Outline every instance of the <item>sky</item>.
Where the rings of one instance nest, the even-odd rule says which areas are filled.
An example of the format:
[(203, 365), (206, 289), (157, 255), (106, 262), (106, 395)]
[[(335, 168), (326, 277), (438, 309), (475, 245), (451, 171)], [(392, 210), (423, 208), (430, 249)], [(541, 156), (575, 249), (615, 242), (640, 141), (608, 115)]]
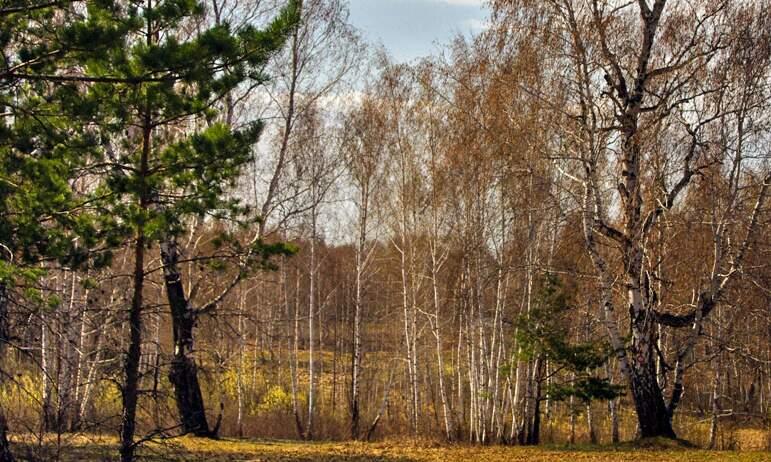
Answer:
[(382, 43), (394, 59), (401, 62), (410, 61), (416, 58), (432, 54), (438, 50), (438, 44), (448, 43), (453, 36), (460, 32), (466, 35), (480, 31), (484, 26), (487, 16), (487, 11), (483, 4), (485, 0), (350, 0), (350, 21), (356, 27), (361, 30), (367, 40), (373, 43)]

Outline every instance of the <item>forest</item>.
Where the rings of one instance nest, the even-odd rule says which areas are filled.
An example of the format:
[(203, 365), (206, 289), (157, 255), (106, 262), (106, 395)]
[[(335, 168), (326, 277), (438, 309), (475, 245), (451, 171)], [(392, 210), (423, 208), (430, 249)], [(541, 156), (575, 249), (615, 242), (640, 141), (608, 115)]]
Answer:
[[(771, 442), (771, 0), (488, 0), (485, 28), (437, 46), (434, 55), (399, 63), (350, 23), (348, 0), (0, 0), (0, 448), (0, 462), (68, 460), (203, 460), (574, 460), (583, 448), (673, 448), (701, 452), (694, 460), (739, 460), (738, 450), (765, 461)], [(661, 460), (621, 453), (606, 460)]]

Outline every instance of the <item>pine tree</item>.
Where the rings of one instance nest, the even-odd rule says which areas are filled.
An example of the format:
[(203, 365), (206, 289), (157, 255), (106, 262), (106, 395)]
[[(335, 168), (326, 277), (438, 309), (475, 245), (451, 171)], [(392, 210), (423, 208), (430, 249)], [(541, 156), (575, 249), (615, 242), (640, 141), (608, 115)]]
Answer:
[(570, 380), (560, 382), (555, 376), (546, 389), (546, 395), (551, 400), (560, 401), (573, 397), (579, 398), (582, 403), (587, 405), (593, 400), (601, 399), (610, 400), (616, 398), (623, 388), (610, 383), (609, 379), (597, 376), (595, 372), (608, 361), (612, 353), (606, 342), (598, 341), (570, 342), (570, 325), (575, 319), (570, 296), (560, 279), (555, 275), (547, 273), (541, 282), (534, 301), (534, 308), (527, 314), (519, 317), (517, 335), (519, 344), (522, 345), (522, 354), (528, 359), (535, 359), (537, 375), (535, 406), (533, 421), (528, 423), (526, 444), (539, 444), (540, 420), (541, 383), (547, 378), (541, 365), (548, 361), (555, 366), (554, 370), (568, 374)]
[[(262, 82), (266, 77), (260, 72), (266, 60), (280, 47), (297, 22), (298, 1), (291, 1), (264, 31), (248, 25), (236, 31), (223, 23), (194, 34), (185, 32), (203, 20), (206, 11), (199, 2), (188, 0), (148, 1), (141, 5), (119, 2), (89, 2), (87, 26), (123, 32), (110, 48), (84, 61), (89, 86), (83, 104), (99, 127), (106, 156), (91, 172), (104, 179), (97, 192), (102, 216), (113, 217), (112, 229), (127, 231), (126, 242), (131, 244), (134, 260), (132, 298), (129, 314), (130, 340), (124, 363), (123, 410), (121, 433), (121, 459), (132, 460), (136, 444), (135, 431), (142, 335), (143, 290), (146, 278), (145, 262), (148, 250), (161, 243), (174, 330), (175, 352), (170, 374), (184, 431), (202, 435), (209, 434), (194, 362), (191, 356), (194, 315), (175, 272), (174, 238), (182, 231), (188, 216), (241, 218), (245, 224), (253, 216), (249, 209), (227, 195), (251, 157), (262, 126), (258, 120), (237, 131), (216, 121), (216, 104), (243, 82)], [(286, 250), (282, 246), (268, 247), (257, 241), (247, 253), (255, 259)]]
[[(24, 299), (27, 306), (44, 306), (39, 283), (47, 268), (63, 267), (74, 269), (109, 263), (109, 252), (91, 252), (104, 237), (87, 206), (88, 200), (75, 190), (78, 173), (100, 151), (93, 128), (74, 121), (69, 110), (75, 107), (82, 90), (77, 79), (65, 74), (72, 70), (73, 56), (86, 47), (97, 50), (101, 41), (91, 42), (87, 39), (100, 36), (98, 29), (85, 36), (81, 18), (74, 14), (74, 3), (35, 1), (8, 1), (0, 7), (0, 51), (3, 57), (0, 72), (0, 361), (13, 333), (8, 320), (9, 308)], [(7, 438), (7, 420), (0, 412), (0, 462), (13, 461)]]

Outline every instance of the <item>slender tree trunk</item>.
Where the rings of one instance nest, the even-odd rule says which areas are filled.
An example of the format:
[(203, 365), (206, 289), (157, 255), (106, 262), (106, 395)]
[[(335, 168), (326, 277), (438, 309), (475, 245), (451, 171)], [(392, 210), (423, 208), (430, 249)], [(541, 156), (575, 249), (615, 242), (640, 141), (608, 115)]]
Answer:
[[(289, 150), (291, 135), (294, 127), (296, 106), (297, 88), (301, 72), (299, 35), (300, 31), (297, 27), (292, 34), (291, 57), (291, 74), (289, 87), (287, 93), (288, 101), (285, 109), (284, 124), (277, 161), (261, 208), (260, 215), (262, 219), (258, 225), (260, 238), (265, 235), (268, 221), (280, 183), (283, 171), (287, 161), (287, 154)], [(303, 2), (300, 1), (298, 15), (302, 15)], [(258, 189), (255, 185), (255, 196)]]
[[(617, 406), (618, 402), (617, 398), (608, 400), (608, 406), (610, 415), (611, 433), (611, 443), (615, 444), (619, 443), (620, 439), (619, 434), (619, 423)], [(611, 368), (609, 363), (606, 363), (606, 372), (609, 381), (612, 385), (612, 373)]]
[[(298, 268), (295, 277), (296, 286), (295, 289), (294, 314), (293, 318), (294, 325), (293, 334), (292, 357), (290, 363), (292, 403), (296, 429), (299, 438), (305, 438), (305, 431), (303, 427), (302, 418), (298, 398), (298, 381), (299, 359), (300, 316), (300, 272)], [(287, 306), (288, 304), (288, 294), (287, 296)]]
[(93, 384), (96, 379), (96, 373), (98, 368), (98, 364), (101, 358), (101, 336), (96, 345), (96, 352), (93, 360), (88, 372), (86, 382), (84, 386), (83, 391), (78, 410), (78, 422), (82, 422), (85, 420), (91, 399), (91, 396), (93, 388)]
[(450, 409), (445, 385), (444, 372), (443, 345), (441, 335), (441, 328), (440, 324), (441, 320), (437, 278), (437, 260), (434, 249), (432, 253), (432, 282), (434, 309), (433, 329), (436, 343), (436, 349), (438, 373), (438, 380), (439, 392), (443, 414), (443, 421), (447, 440), (451, 442), (454, 438), (455, 428), (454, 420)]
[[(102, 346), (104, 334), (101, 330), (97, 329), (95, 335), (96, 338), (93, 341), (93, 347), (92, 351), (94, 356), (89, 367), (81, 398), (78, 412), (79, 414), (78, 418), (79, 422), (84, 422), (90, 402), (94, 383), (96, 379), (96, 375), (99, 367), (99, 363), (102, 353)], [(113, 289), (110, 298), (109, 306), (113, 304), (115, 299), (115, 289)]]
[(53, 413), (52, 412), (52, 371), (50, 365), (50, 333), (49, 318), (44, 310), (41, 314), (41, 358), (42, 402), (41, 410), (42, 414), (41, 423), (41, 429), (43, 433), (48, 432), (51, 427)]
[(353, 329), (353, 340), (351, 386), (351, 439), (359, 439), (360, 408), (359, 397), (359, 383), (362, 358), (361, 323), (363, 296), (363, 280), (365, 265), (367, 259), (365, 246), (367, 238), (367, 226), (369, 197), (368, 182), (361, 185), (360, 199), (359, 236), (356, 252), (356, 270), (355, 293)]
[[(80, 321), (78, 339), (76, 373), (74, 387), (74, 393), (73, 408), (71, 412), (71, 418), (69, 431), (73, 432), (79, 429), (81, 422), (80, 404), (83, 398), (84, 378), (86, 366), (86, 344), (88, 316), (88, 309), (89, 291), (86, 290), (83, 298), (87, 301), (81, 310), (80, 315)], [(86, 277), (89, 277), (87, 272)]]
[(711, 449), (716, 449), (719, 418), (720, 409), (719, 402), (720, 367), (719, 361), (715, 368), (711, 393), (711, 404), (712, 410), (708, 448)]
[(160, 375), (162, 359), (161, 357), (160, 334), (160, 328), (161, 318), (160, 314), (157, 310), (153, 315), (155, 325), (154, 330), (154, 349), (152, 357), (148, 362), (152, 363), (152, 393), (155, 428), (162, 428), (163, 416), (162, 405), (160, 397), (160, 387), (161, 379)]
[(413, 337), (414, 333), (412, 318), (412, 307), (409, 301), (409, 286), (407, 273), (406, 248), (406, 219), (403, 219), (402, 228), (402, 238), (401, 247), (399, 250), (401, 258), (400, 264), (402, 288), (402, 300), (404, 332), (406, 351), (407, 369), (410, 392), (410, 422), (413, 435), (417, 435), (418, 429), (417, 422), (418, 418), (417, 389), (417, 371), (414, 370), (415, 365), (413, 348), (415, 344)]
[(393, 367), (389, 374), (389, 379), (384, 391), (383, 399), (377, 413), (369, 427), (369, 428), (366, 434), (365, 441), (370, 441), (381, 419), (383, 414), (388, 407), (389, 401), (390, 392), (392, 384), (393, 378)]
[[(124, 363), (125, 381), (122, 390), (123, 409), (122, 413), (120, 437), (120, 453), (122, 462), (132, 462), (134, 458), (135, 446), (134, 438), (136, 421), (136, 409), (138, 400), (139, 368), (141, 356), (143, 293), (145, 278), (144, 266), (146, 241), (144, 223), (138, 223), (134, 251), (133, 291), (129, 314), (129, 344)], [(149, 206), (151, 192), (146, 181), (149, 171), (149, 159), (152, 147), (152, 129), (150, 108), (146, 107), (144, 116), (142, 150), (138, 175), (141, 181), (139, 196), (139, 209), (145, 209)], [(151, 43), (151, 33), (148, 33), (148, 43)]]
[(179, 255), (177, 243), (172, 237), (161, 244), (161, 257), (163, 264), (164, 282), (171, 313), (174, 348), (174, 353), (169, 372), (169, 379), (174, 387), (176, 404), (183, 433), (207, 437), (212, 435), (207, 422), (206, 413), (197, 373), (197, 368), (194, 357), (193, 332), (196, 319), (195, 313), (185, 295), (180, 273), (178, 266)]
[(77, 362), (75, 356), (79, 330), (76, 320), (79, 316), (76, 315), (76, 291), (78, 276), (76, 272), (66, 271), (70, 276), (68, 301), (61, 318), (62, 323), (60, 334), (62, 341), (60, 345), (61, 368), (57, 407), (57, 432), (73, 431), (73, 427), (76, 398), (73, 393), (77, 386)]
[[(310, 441), (313, 437), (313, 422), (315, 403), (314, 339), (314, 317), (316, 309), (315, 301), (316, 269), (316, 211), (314, 206), (311, 211), (312, 231), (310, 242), (310, 261), (309, 284), (308, 326), (308, 340), (309, 344), (308, 353), (308, 373), (309, 377), (308, 392), (308, 413), (307, 417), (305, 437)], [(314, 179), (313, 194), (315, 201), (315, 181)]]
[[(512, 400), (512, 414), (510, 435), (509, 438), (512, 444), (516, 441), (520, 432), (520, 424), (522, 413), (522, 372), (525, 363), (519, 359), (521, 355), (521, 346), (517, 344), (516, 351), (516, 359), (512, 360), (512, 365), (515, 369), (514, 378), (514, 388)], [(515, 339), (516, 337), (516, 330), (515, 332)]]
[[(410, 359), (411, 365), (411, 378), (413, 422), (413, 433), (416, 437), (420, 430), (420, 391), (418, 362), (417, 341), (418, 334), (417, 325), (417, 301), (416, 303), (417, 292), (414, 286), (414, 279), (412, 279), (412, 289), (411, 287), (412, 296), (410, 312), (411, 316), (409, 330), (410, 334), (411, 348), (410, 347), (411, 355)], [(411, 271), (414, 275), (414, 251), (411, 255)]]
[[(569, 430), (569, 444), (574, 445), (576, 441), (576, 417), (575, 396), (571, 395), (568, 402), (569, 410), (570, 414), (569, 423), (570, 432)], [(571, 376), (571, 385), (575, 385), (575, 375), (574, 372)]]
[(245, 357), (245, 327), (244, 312), (246, 296), (246, 291), (242, 288), (239, 294), (238, 331), (238, 347), (237, 386), (237, 418), (236, 422), (237, 430), (237, 434), (239, 438), (243, 437), (243, 420), (244, 398), (244, 382), (243, 373)]
[(500, 440), (501, 430), (499, 425), (500, 421), (498, 414), (500, 397), (500, 367), (502, 359), (504, 339), (503, 332), (499, 327), (502, 323), (504, 305), (505, 279), (502, 274), (503, 273), (502, 266), (499, 262), (499, 267), (497, 273), (496, 289), (495, 314), (491, 334), (492, 338), (490, 346), (488, 365), (488, 385), (489, 397), (488, 401), (489, 417), (488, 421), (490, 437), (491, 438), (494, 429), (496, 439)]

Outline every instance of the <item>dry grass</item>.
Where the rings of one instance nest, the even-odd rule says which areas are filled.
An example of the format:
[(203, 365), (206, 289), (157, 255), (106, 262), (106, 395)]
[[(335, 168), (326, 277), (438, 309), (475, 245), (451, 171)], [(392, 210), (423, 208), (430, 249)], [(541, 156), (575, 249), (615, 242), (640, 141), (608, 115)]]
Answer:
[[(592, 462), (687, 462), (724, 462), (771, 462), (771, 453), (759, 451), (735, 452), (692, 450), (668, 444), (646, 443), (644, 449), (637, 445), (627, 444), (614, 447), (605, 446), (568, 448), (564, 447), (486, 447), (459, 445), (449, 446), (425, 442), (390, 441), (374, 443), (335, 443), (327, 442), (311, 443), (277, 440), (239, 440), (233, 439), (211, 440), (184, 437), (145, 445), (139, 450), (140, 460), (156, 462), (165, 461), (243, 461), (278, 462), (309, 462), (313, 461), (344, 462), (382, 461), (387, 462), (470, 462), (474, 461), (505, 462), (544, 462), (549, 461)], [(19, 459), (28, 461), (59, 460), (64, 462), (85, 461), (115, 461), (117, 453), (116, 440), (110, 437), (79, 437), (66, 439), (66, 445), (57, 450), (56, 440), (49, 440), (42, 443), (19, 442), (14, 445)]]

